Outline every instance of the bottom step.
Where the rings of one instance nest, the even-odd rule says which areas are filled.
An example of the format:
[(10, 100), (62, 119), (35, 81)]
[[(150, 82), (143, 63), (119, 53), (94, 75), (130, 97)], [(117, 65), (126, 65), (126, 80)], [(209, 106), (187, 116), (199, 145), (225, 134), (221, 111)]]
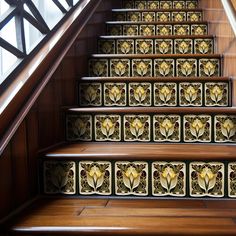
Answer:
[(15, 221), (9, 230), (14, 235), (67, 235), (127, 235), (215, 235), (236, 235), (236, 200), (230, 200), (226, 201), (220, 200), (215, 201), (203, 200), (120, 200), (88, 199), (68, 199), (46, 198), (37, 200), (28, 210), (23, 212)]

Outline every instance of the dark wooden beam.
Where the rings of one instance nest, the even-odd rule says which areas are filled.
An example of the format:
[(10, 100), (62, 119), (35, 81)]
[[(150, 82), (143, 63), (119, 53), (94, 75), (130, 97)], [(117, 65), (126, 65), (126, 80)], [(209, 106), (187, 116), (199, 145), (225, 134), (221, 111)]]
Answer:
[(63, 6), (58, 0), (52, 0), (57, 7), (59, 8), (62, 13), (66, 13), (67, 11)]

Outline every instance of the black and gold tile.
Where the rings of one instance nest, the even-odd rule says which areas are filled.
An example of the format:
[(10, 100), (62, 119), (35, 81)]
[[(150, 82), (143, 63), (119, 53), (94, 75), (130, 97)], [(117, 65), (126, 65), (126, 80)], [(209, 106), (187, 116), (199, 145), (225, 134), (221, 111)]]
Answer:
[(231, 198), (236, 198), (236, 162), (232, 162), (228, 164), (228, 177), (227, 175), (228, 179), (228, 196)]

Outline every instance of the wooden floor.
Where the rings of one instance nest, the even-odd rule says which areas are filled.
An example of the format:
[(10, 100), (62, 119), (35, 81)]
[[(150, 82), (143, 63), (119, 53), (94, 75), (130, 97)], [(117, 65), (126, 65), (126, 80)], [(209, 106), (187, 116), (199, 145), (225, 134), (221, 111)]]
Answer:
[(163, 235), (236, 235), (236, 200), (229, 200), (225, 201), (221, 200), (121, 200), (113, 199), (109, 200), (97, 199), (79, 199), (69, 198), (63, 199), (47, 198), (41, 199), (36, 202), (17, 219), (11, 228), (12, 233), (15, 235), (68, 235)]

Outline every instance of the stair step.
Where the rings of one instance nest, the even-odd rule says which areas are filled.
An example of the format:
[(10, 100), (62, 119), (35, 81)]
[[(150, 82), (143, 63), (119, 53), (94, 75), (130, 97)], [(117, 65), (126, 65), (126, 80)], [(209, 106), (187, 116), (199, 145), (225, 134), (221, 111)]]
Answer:
[(98, 41), (98, 53), (111, 54), (145, 54), (190, 54), (209, 54), (214, 53), (214, 41), (213, 37), (187, 37), (180, 37), (176, 38), (170, 37), (165, 37), (161, 38), (156, 36), (149, 36), (148, 38), (143, 36), (141, 37), (135, 36), (137, 37), (128, 36), (130, 37), (121, 37), (101, 37)]
[(138, 21), (140, 22), (124, 21), (108, 21), (110, 22), (106, 22), (107, 26), (107, 33), (110, 35), (142, 35), (146, 36), (153, 35), (207, 35), (208, 33), (208, 23), (204, 21), (194, 22), (187, 22), (189, 21), (181, 22), (161, 22), (157, 21), (153, 22), (144, 22)]
[(159, 77), (163, 76), (166, 77), (175, 77), (173, 76), (182, 77), (184, 76), (189, 77), (200, 76), (207, 77), (215, 77), (221, 75), (221, 56), (217, 54), (208, 54), (204, 55), (198, 54), (183, 54), (185, 55), (177, 54), (167, 54), (159, 56), (154, 54), (93, 54), (89, 62), (89, 76), (108, 77), (106, 76), (115, 77), (120, 76), (124, 77), (128, 77), (130, 76), (135, 77), (139, 76), (144, 77), (152, 77), (150, 76)]
[(118, 106), (122, 107), (129, 106), (159, 106), (157, 107), (166, 106), (170, 107), (181, 106), (192, 106), (196, 107), (203, 106), (211, 107), (228, 106), (231, 104), (231, 92), (231, 84), (228, 78), (222, 78), (219, 80), (214, 80), (207, 78), (190, 78), (192, 79), (185, 78), (154, 78), (156, 77), (142, 79), (142, 77), (117, 79), (115, 78), (97, 78), (94, 77), (90, 78), (82, 78), (79, 82), (79, 95), (78, 97), (80, 106), (103, 106), (107, 107), (114, 106)]
[(181, 22), (188, 21), (193, 22), (202, 21), (203, 19), (203, 14), (202, 10), (196, 9), (193, 10), (185, 9), (178, 10), (174, 9), (169, 9), (164, 11), (159, 9), (154, 10), (150, 10), (130, 9), (113, 9), (112, 12), (112, 19), (115, 21), (127, 21), (138, 22), (136, 21), (155, 22), (155, 21), (164, 22), (168, 21)]
[[(11, 227), (11, 232), (15, 235), (35, 234), (42, 235), (88, 235), (210, 235), (218, 236), (221, 235), (236, 235), (235, 214), (235, 201), (231, 201), (219, 200), (217, 201), (203, 200), (111, 200), (71, 199), (45, 198), (37, 201), (25, 212), (26, 216), (20, 216), (16, 219)], [(217, 206), (212, 208), (212, 203)], [(219, 209), (222, 205), (223, 209)]]

